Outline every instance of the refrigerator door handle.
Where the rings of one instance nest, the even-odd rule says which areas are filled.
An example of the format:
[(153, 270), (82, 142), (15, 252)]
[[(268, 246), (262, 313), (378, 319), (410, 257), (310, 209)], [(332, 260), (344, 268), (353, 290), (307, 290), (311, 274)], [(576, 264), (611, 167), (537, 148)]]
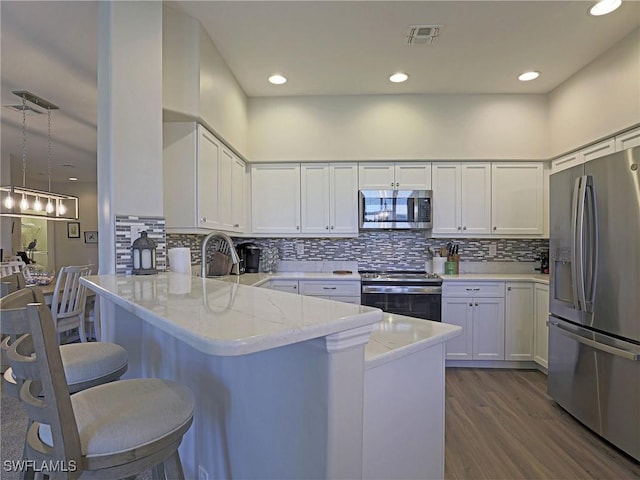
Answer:
[(572, 219), (571, 223), (572, 231), (571, 259), (572, 265), (571, 269), (573, 298), (574, 308), (580, 311), (584, 309), (584, 297), (585, 299), (584, 284), (583, 252), (584, 246), (583, 238), (584, 218), (584, 206), (586, 195), (584, 185), (586, 177), (582, 176), (575, 179), (573, 194), (572, 209)]
[(589, 312), (593, 312), (593, 303), (595, 298), (596, 286), (598, 275), (598, 230), (599, 222), (597, 210), (597, 201), (595, 188), (593, 182), (593, 177), (587, 175), (585, 189), (589, 191), (591, 203), (591, 213), (589, 237), (591, 257), (588, 261), (591, 262), (589, 270), (591, 275), (589, 279), (589, 297), (587, 302), (586, 295), (586, 286), (582, 287), (585, 294), (585, 310)]
[(634, 352), (604, 344), (584, 337), (568, 330), (562, 327), (558, 322), (548, 321), (546, 325), (556, 327), (560, 333), (580, 343), (595, 349), (632, 361), (640, 361), (640, 353)]

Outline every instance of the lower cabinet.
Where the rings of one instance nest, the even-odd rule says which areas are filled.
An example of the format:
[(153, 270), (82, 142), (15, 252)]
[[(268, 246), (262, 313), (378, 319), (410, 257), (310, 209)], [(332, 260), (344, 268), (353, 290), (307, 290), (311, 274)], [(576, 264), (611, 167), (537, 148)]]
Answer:
[(504, 360), (505, 350), (504, 333), (505, 325), (504, 282), (487, 282), (476, 284), (470, 284), (462, 282), (457, 282), (448, 286), (447, 282), (443, 286), (442, 311), (442, 322), (460, 326), (463, 330), (462, 335), (447, 342), (446, 349), (446, 358), (454, 360)]
[(349, 303), (360, 304), (360, 281), (354, 281), (309, 280), (299, 280), (271, 279), (268, 283), (263, 285), (263, 287), (302, 295), (311, 296)]
[(534, 361), (546, 369), (548, 365), (548, 328), (547, 324), (549, 311), (549, 285), (535, 284), (535, 323), (534, 346)]
[(505, 360), (518, 361), (532, 361), (534, 358), (534, 287), (533, 283), (521, 282), (506, 283), (505, 308)]

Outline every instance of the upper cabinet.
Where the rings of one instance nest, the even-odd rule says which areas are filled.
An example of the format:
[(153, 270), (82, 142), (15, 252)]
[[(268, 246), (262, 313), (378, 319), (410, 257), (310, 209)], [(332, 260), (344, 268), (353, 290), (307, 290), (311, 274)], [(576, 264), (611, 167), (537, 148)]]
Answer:
[(638, 127), (597, 143), (555, 159), (551, 161), (553, 173), (573, 167), (615, 152), (621, 151), (631, 147), (640, 146), (640, 127)]
[(299, 164), (285, 163), (283, 164), (255, 164), (251, 166), (252, 196), (252, 232), (256, 234), (281, 234), (333, 236), (358, 233), (357, 200), (358, 180), (358, 168), (356, 163), (319, 163)]
[(432, 186), (431, 171), (431, 163), (427, 162), (365, 163), (360, 162), (359, 165), (359, 189), (362, 190), (370, 189), (375, 190), (431, 190)]
[(313, 233), (321, 235), (332, 234), (356, 234), (358, 230), (358, 206), (357, 202), (358, 178), (358, 169), (356, 163), (322, 164), (301, 164), (301, 205), (302, 233)]
[[(202, 126), (193, 122), (163, 123), (163, 164), (164, 212), (168, 232), (178, 232), (193, 233), (204, 230), (219, 229), (235, 232), (242, 231), (244, 223), (244, 162), (219, 141), (214, 135)], [(242, 196), (233, 196), (234, 188), (243, 190)], [(235, 178), (233, 174), (234, 164), (236, 169)], [(239, 175), (239, 167), (243, 172)]]
[(538, 236), (544, 233), (543, 217), (544, 193), (543, 189), (544, 177), (543, 163), (539, 162), (493, 162), (492, 167), (492, 233), (498, 235), (531, 235)]
[(491, 233), (491, 163), (463, 163), (443, 162), (433, 164), (432, 170), (433, 176), (433, 233), (461, 236), (468, 236), (487, 235)]
[(300, 199), (300, 164), (255, 164), (251, 165), (252, 217), (252, 232), (260, 234), (299, 234), (301, 230)]

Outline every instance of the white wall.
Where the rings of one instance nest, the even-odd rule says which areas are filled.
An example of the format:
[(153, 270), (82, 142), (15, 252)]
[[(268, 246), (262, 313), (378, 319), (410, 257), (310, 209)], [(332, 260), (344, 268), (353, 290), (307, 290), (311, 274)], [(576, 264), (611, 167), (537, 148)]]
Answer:
[(98, 244), (85, 244), (84, 239), (84, 231), (98, 231), (97, 202), (97, 187), (96, 183), (80, 182), (76, 183), (68, 183), (57, 185), (52, 185), (52, 190), (79, 197), (79, 211), (80, 239), (67, 239), (67, 221), (50, 221), (48, 227), (54, 229), (54, 243), (52, 251), (52, 259), (56, 270), (63, 266), (72, 265), (82, 265), (91, 264), (95, 266), (92, 272), (97, 273), (98, 263)]
[(480, 159), (487, 160), (526, 159), (548, 159), (547, 103), (545, 95), (362, 95), (358, 96), (337, 96), (249, 98), (249, 157), (252, 162), (334, 160)]
[(636, 30), (569, 79), (549, 94), (549, 117), (548, 126), (550, 134), (550, 157), (555, 157), (613, 134), (640, 122), (640, 28)]
[(163, 105), (165, 121), (198, 121), (206, 126), (241, 155), (247, 157), (247, 97), (224, 60), (204, 29), (197, 20), (167, 7), (163, 7)]

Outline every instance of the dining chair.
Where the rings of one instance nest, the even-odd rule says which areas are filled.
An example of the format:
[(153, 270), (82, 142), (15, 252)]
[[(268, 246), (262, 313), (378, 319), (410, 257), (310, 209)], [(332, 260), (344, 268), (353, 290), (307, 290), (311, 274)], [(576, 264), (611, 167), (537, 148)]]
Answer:
[(64, 467), (56, 478), (71, 479), (81, 478), (102, 479), (131, 478), (152, 467), (153, 478), (184, 479), (178, 448), (193, 420), (194, 396), (190, 389), (173, 381), (154, 378), (122, 380), (87, 389), (70, 396), (66, 383), (63, 365), (51, 312), (43, 303), (36, 303), (23, 308), (3, 311), (3, 322), (29, 322), (30, 333), (21, 337), (10, 346), (8, 358), (17, 376), (24, 382), (19, 395), (29, 416), (34, 422), (29, 428), (25, 453), (26, 466), (33, 469), (33, 464), (57, 462)]
[(0, 262), (0, 277), (2, 277), (15, 273), (21, 272), (26, 265), (23, 261), (12, 260), (10, 261), (6, 261)]
[(24, 275), (19, 271), (17, 272), (0, 276), (0, 297), (3, 297), (20, 289), (25, 288), (26, 282)]
[[(127, 351), (119, 345), (105, 342), (93, 342), (91, 343), (74, 343), (60, 346), (60, 352), (69, 392), (73, 393), (119, 379), (126, 371), (128, 367), (128, 358)], [(30, 330), (26, 321), (21, 324), (12, 326), (5, 322), (5, 311), (9, 309), (23, 308), (32, 303), (44, 303), (44, 297), (39, 287), (27, 287), (0, 298), (0, 313), (2, 317), (2, 334), (6, 336), (0, 345), (4, 360), (12, 343)], [(18, 398), (20, 383), (11, 368), (7, 368), (3, 375), (3, 390), (10, 395)]]
[(63, 333), (77, 328), (81, 342), (87, 342), (85, 327), (86, 287), (80, 283), (80, 278), (91, 274), (93, 265), (85, 265), (83, 266), (66, 266), (61, 268), (57, 276), (54, 292), (51, 304), (51, 310), (59, 340), (61, 340)]

